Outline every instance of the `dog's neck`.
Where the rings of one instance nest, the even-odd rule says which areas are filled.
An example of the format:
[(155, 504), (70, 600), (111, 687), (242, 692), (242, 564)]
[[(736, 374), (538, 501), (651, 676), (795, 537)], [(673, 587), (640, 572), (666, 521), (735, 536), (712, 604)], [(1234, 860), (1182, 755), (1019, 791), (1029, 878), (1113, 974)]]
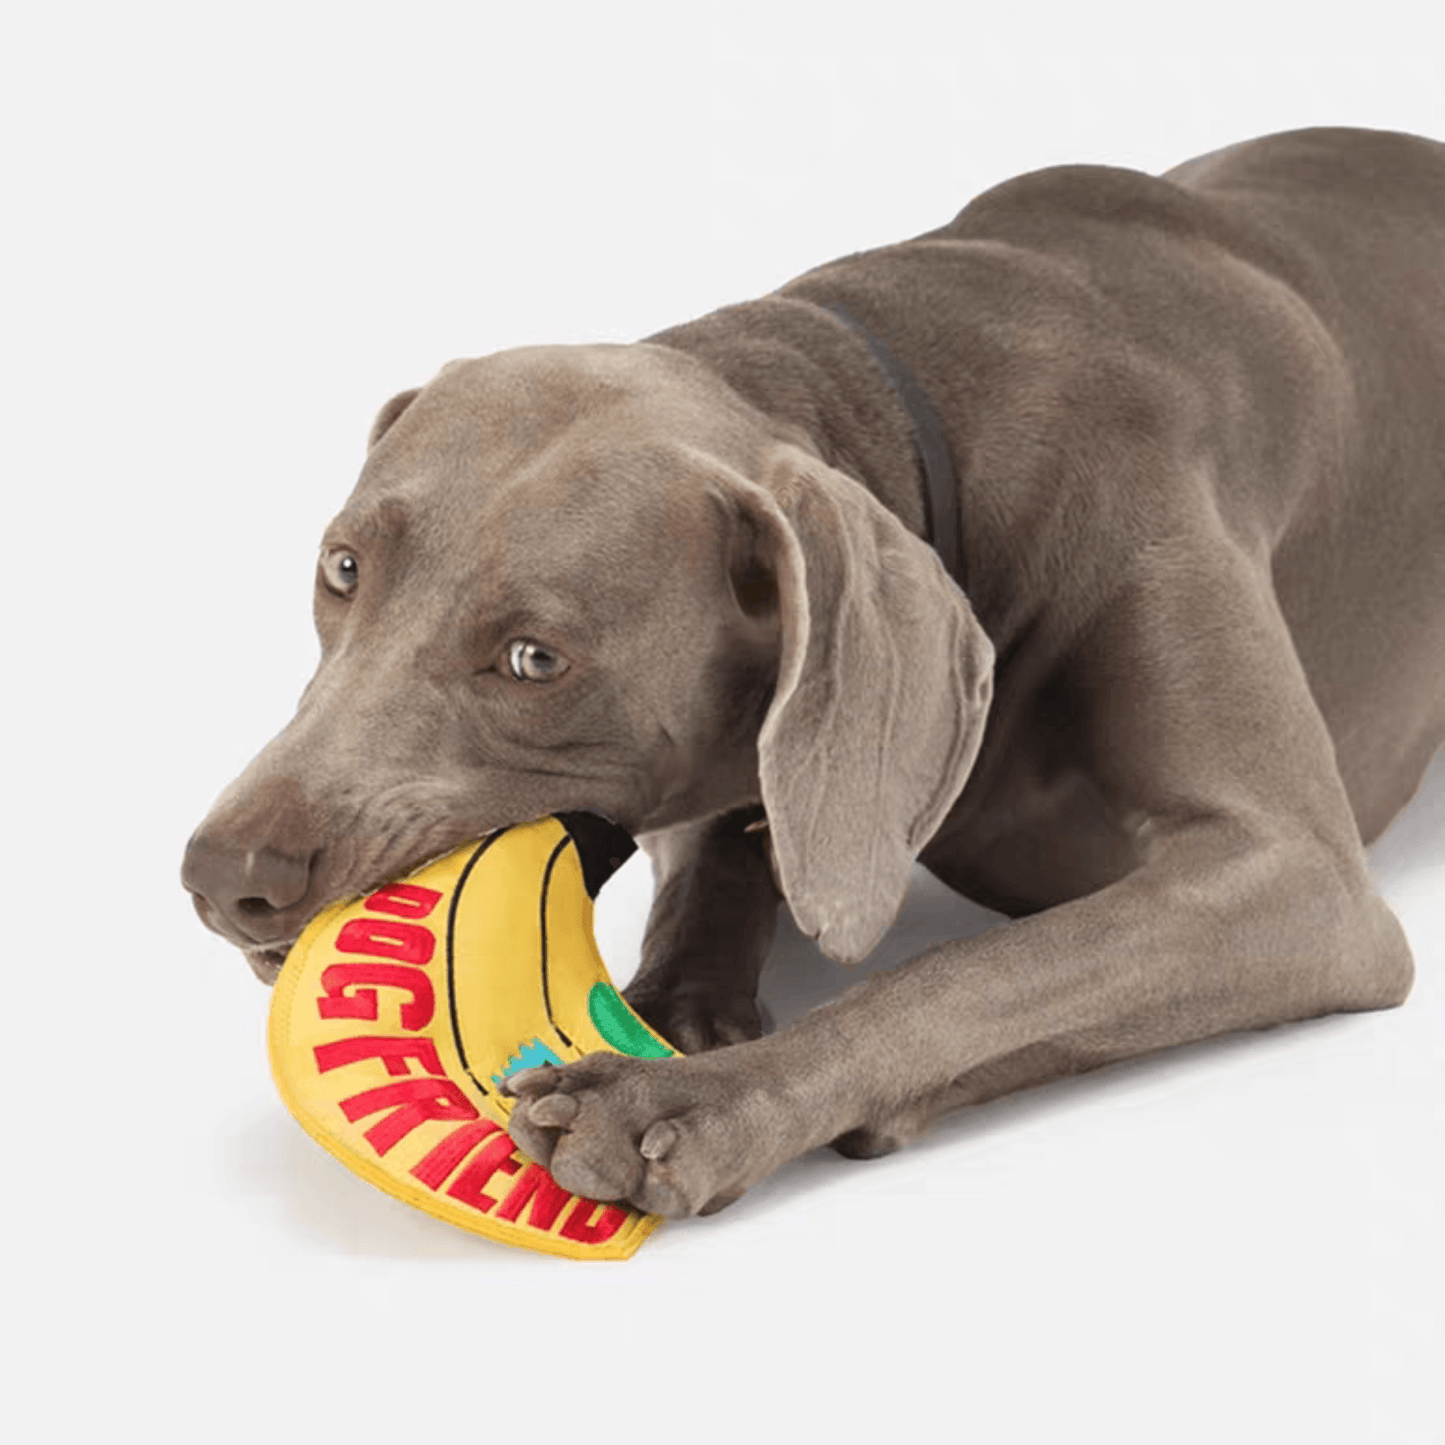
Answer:
[(845, 307), (837, 303), (826, 303), (826, 308), (863, 339), (871, 357), (909, 416), (914, 452), (925, 479), (925, 503), (928, 534), (947, 571), (962, 582), (962, 561), (958, 487), (941, 418), (928, 394), (882, 338), (868, 328)]
[(929, 529), (929, 485), (908, 407), (856, 326), (823, 306), (778, 295), (723, 309), (646, 339), (685, 352), (708, 365), (735, 392), (769, 419), (779, 436), (808, 446), (824, 461), (860, 482), (915, 534), (935, 544)]

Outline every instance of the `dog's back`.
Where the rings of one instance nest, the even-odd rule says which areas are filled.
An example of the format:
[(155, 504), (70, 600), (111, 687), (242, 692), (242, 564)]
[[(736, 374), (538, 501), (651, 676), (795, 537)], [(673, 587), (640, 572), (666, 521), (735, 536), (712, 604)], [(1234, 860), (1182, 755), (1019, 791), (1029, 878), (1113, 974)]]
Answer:
[[(1276, 594), (1331, 736), (1363, 836), (1373, 840), (1412, 795), (1445, 731), (1445, 376), (1445, 144), (1386, 132), (1320, 129), (1269, 136), (1190, 161), (1160, 178), (1112, 167), (1066, 166), (1024, 175), (984, 193), (943, 228), (893, 249), (913, 305), (965, 330), (1002, 324), (1046, 360), (1054, 396), (1033, 410), (1039, 419), (1076, 408), (1092, 370), (1144, 378), (1139, 411), (1162, 404), (1177, 432), (1204, 435), (1216, 506), (1226, 527), (1269, 556)], [(995, 396), (960, 397), (954, 411), (980, 426)], [(998, 458), (1001, 450), (970, 436), (959, 449)], [(1100, 525), (1116, 529), (1101, 490)], [(1078, 430), (1068, 415), (1043, 423)]]

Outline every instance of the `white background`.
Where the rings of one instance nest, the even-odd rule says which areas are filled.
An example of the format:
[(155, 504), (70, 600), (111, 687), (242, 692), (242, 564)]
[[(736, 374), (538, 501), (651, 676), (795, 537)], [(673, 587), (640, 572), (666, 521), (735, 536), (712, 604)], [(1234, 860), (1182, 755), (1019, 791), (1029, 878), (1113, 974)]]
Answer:
[[(995, 1442), (1440, 1441), (1445, 1181), (1445, 757), (1374, 863), (1414, 942), (1420, 978), (1408, 1007), (1233, 1039), (1029, 1094), (949, 1122), (914, 1150), (872, 1164), (809, 1156), (718, 1217), (668, 1226), (628, 1264), (587, 1266), (506, 1251), (413, 1213), (343, 1171), (302, 1135), (272, 1092), (262, 1043), (268, 998), (236, 955), (200, 930), (176, 881), (182, 844), (214, 793), (286, 718), (314, 659), (307, 608), (316, 536), (350, 489), (374, 409), (449, 358), (531, 341), (624, 340), (772, 287), (825, 258), (936, 226), (986, 185), (1033, 166), (1078, 159), (1157, 169), (1252, 134), (1318, 122), (1445, 132), (1440, 24), (1421, 7), (1357, 6), (1336, 24), (1317, 5), (1017, 6), (882, 4), (595, 5), (502, 6), (132, 4), (33, 6), (7, 24), (0, 64), (4, 158), (5, 620), (7, 624), (5, 1278), (7, 1411), (23, 1440), (362, 1440), (497, 1438), (520, 1411), (551, 1439), (877, 1440), (887, 1432)], [(766, 984), (771, 1010), (783, 1020), (850, 980), (793, 938), (782, 939)], [(638, 862), (606, 891), (599, 933), (617, 974), (628, 974), (651, 884)], [(883, 962), (980, 922), (967, 907), (921, 885)]]

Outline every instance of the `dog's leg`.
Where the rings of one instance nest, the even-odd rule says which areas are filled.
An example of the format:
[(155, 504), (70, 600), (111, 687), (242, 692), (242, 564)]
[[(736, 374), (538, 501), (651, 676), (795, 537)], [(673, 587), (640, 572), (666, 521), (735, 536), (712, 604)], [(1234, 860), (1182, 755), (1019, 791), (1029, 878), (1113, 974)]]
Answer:
[(1370, 881), (1329, 738), (1268, 587), (1242, 555), (1227, 548), (1209, 558), (1185, 547), (1114, 602), (1076, 661), (1091, 682), (1100, 785), (1139, 812), (1144, 861), (1135, 872), (1103, 890), (969, 941), (938, 946), (895, 972), (874, 977), (780, 1033), (691, 1058), (646, 1061), (603, 1055), (513, 1077), (523, 1103), (513, 1115), (511, 1132), (571, 1190), (674, 1215), (722, 1206), (792, 1156), (836, 1139), (855, 1152), (879, 1152), (915, 1133), (942, 1109), (1175, 1045), (1320, 1014), (1397, 1005), (1409, 990), (1413, 968), (1404, 934)]
[[(824, 1046), (831, 1031), (841, 1052), (869, 1019), (882, 1026), (868, 1108), (831, 1142), (844, 1154), (868, 1158), (906, 1143), (951, 1109), (1155, 1051), (1228, 1033), (1331, 1013), (1397, 1006), (1409, 991), (1413, 967), (1404, 934), (1363, 870), (1350, 867), (1304, 832), (1254, 816), (1202, 819), (1161, 841), (1152, 864), (1109, 889), (962, 945), (941, 945), (896, 973), (878, 976), (813, 1020)], [(951, 1017), (967, 1018), (969, 1059), (949, 1043)], [(965, 1066), (948, 1078), (925, 1062), (948, 1055)]]
[(758, 980), (774, 935), (780, 898), (772, 878), (759, 828), (762, 810), (753, 808), (643, 839), (656, 873), (656, 894), (643, 945), (638, 973), (625, 991), (627, 999), (648, 1022), (684, 1052), (695, 1053), (761, 1036), (762, 1026), (757, 1001)]
[(942, 944), (897, 970), (874, 977), (777, 1034), (694, 1058), (648, 1061), (596, 1055), (566, 1067), (513, 1078), (527, 1104), (512, 1117), (513, 1137), (549, 1164), (565, 1187), (596, 1197), (622, 1197), (665, 1215), (704, 1212), (728, 1202), (790, 1158), (830, 1141), (856, 1156), (883, 1153), (915, 1136), (950, 1108), (1175, 1045), (1320, 1014), (1397, 1005), (1410, 988), (1411, 964), (1403, 933), (1366, 878), (1297, 830), (1238, 817), (1202, 820), (1161, 840), (1153, 863), (1106, 890), (963, 943)]

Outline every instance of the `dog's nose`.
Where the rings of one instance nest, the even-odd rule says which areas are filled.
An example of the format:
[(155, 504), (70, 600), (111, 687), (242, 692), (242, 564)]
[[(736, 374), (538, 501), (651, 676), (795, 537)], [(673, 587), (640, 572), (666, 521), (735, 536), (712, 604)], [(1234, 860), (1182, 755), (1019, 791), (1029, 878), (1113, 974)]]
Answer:
[(188, 841), (182, 871), (182, 883), (198, 901), (203, 919), (215, 925), (208, 910), (240, 938), (263, 945), (276, 941), (288, 931), (286, 913), (304, 900), (310, 885), (314, 855), (299, 858), (268, 845), (252, 846), (201, 830)]

